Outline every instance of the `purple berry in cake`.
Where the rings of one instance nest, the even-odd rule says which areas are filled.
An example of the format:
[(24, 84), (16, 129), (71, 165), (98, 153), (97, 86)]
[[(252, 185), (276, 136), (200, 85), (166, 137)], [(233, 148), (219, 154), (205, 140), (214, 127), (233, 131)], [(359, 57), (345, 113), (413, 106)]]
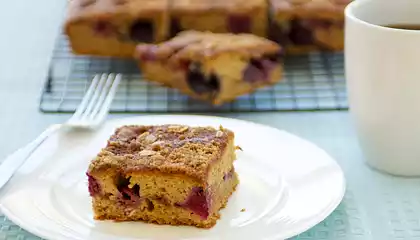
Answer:
[(88, 174), (87, 173), (88, 179), (88, 188), (90, 196), (95, 196), (101, 193), (101, 188), (99, 183), (95, 178)]
[(228, 16), (228, 27), (230, 32), (235, 33), (250, 33), (251, 31), (251, 20), (249, 16), (243, 15), (232, 15)]
[(117, 28), (111, 23), (107, 21), (99, 21), (94, 24), (93, 29), (94, 33), (99, 36), (104, 37), (115, 37), (117, 34)]
[(187, 199), (184, 203), (179, 204), (179, 206), (183, 207), (190, 210), (201, 217), (202, 219), (206, 219), (209, 215), (209, 211), (208, 198), (202, 187), (194, 187), (191, 191), (191, 192)]
[(153, 42), (154, 38), (154, 31), (153, 24), (151, 21), (139, 20), (135, 22), (131, 25), (130, 32), (130, 37), (133, 41), (140, 42), (149, 43)]

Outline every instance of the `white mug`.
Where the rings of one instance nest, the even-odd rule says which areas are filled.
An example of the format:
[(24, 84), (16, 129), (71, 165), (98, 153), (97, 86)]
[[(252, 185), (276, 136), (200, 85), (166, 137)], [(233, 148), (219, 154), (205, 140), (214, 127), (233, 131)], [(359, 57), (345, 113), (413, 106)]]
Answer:
[(345, 26), (345, 68), (350, 110), (356, 128), (359, 141), (367, 163), (372, 167), (391, 174), (405, 176), (420, 176), (420, 31), (389, 28), (384, 26), (399, 24), (420, 26), (420, 0), (394, 0), (390, 1), (378, 0), (355, 0), (347, 6), (345, 13), (346, 17)]

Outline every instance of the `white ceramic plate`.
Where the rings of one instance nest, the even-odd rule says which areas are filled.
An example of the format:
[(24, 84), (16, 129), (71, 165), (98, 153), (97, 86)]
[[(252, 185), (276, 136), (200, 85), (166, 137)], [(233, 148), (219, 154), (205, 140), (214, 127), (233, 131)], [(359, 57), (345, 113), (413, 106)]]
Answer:
[[(101, 130), (96, 132), (68, 132), (57, 134), (48, 139), (22, 168), (5, 189), (0, 200), (3, 213), (21, 227), (43, 238), (56, 240), (65, 239), (97, 240), (118, 239), (156, 239), (163, 240), (188, 239), (286, 239), (307, 230), (323, 220), (335, 209), (342, 199), (345, 191), (345, 179), (339, 166), (328, 154), (309, 142), (283, 131), (249, 122), (217, 117), (167, 115), (165, 116), (146, 116), (108, 121)], [(222, 210), (222, 217), (214, 228), (206, 230), (189, 227), (161, 226), (136, 222), (117, 223), (93, 221), (85, 172), (90, 160), (106, 143), (107, 139), (116, 127), (126, 124), (167, 124), (208, 125), (217, 127), (221, 125), (234, 131), (236, 135), (236, 144), (242, 147), (243, 152), (238, 152), (238, 159), (235, 164), (240, 180), (240, 185), (231, 198), (226, 208)]]

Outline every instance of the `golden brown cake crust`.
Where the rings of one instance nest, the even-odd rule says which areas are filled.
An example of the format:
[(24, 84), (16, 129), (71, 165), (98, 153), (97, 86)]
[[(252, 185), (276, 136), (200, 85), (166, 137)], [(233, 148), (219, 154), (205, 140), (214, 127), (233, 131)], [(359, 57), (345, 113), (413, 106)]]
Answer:
[(135, 56), (136, 58), (140, 58), (150, 50), (150, 46), (153, 46), (153, 55), (159, 59), (165, 59), (169, 57), (171, 61), (189, 60), (194, 61), (199, 61), (217, 56), (217, 55), (231, 52), (248, 59), (253, 58), (258, 58), (264, 55), (278, 53), (282, 48), (274, 42), (261, 37), (249, 34), (238, 34), (216, 33), (193, 31), (183, 31), (175, 37), (163, 43), (154, 45), (146, 44), (141, 44), (137, 46)]
[(68, 9), (68, 21), (71, 22), (87, 19), (90, 19), (95, 16), (100, 17), (106, 17), (112, 15), (119, 14), (138, 15), (140, 14), (153, 16), (154, 15), (168, 10), (169, 2), (168, 0), (73, 0), (69, 2)]
[(309, 18), (319, 18), (340, 19), (344, 19), (344, 8), (353, 0), (269, 0), (272, 11), (276, 17), (284, 19), (289, 19), (294, 17)]
[(245, 1), (239, 0), (232, 0), (228, 1), (224, 0), (201, 0), (197, 1), (185, 0), (177, 0), (172, 2), (172, 8), (174, 13), (179, 13), (188, 12), (188, 13), (201, 11), (202, 12), (216, 11), (220, 12), (237, 13), (253, 11), (257, 9), (265, 8), (266, 4), (266, 0), (249, 0)]
[(181, 125), (163, 125), (159, 126), (125, 126), (118, 128), (108, 141), (107, 145), (92, 162), (89, 167), (88, 174), (93, 175), (107, 171), (130, 173), (142, 171), (175, 174), (182, 174), (193, 178), (203, 183), (206, 182), (208, 173), (210, 166), (219, 160), (224, 152), (227, 146), (233, 142), (234, 135), (232, 131), (223, 128), (217, 129), (210, 127), (192, 127)]

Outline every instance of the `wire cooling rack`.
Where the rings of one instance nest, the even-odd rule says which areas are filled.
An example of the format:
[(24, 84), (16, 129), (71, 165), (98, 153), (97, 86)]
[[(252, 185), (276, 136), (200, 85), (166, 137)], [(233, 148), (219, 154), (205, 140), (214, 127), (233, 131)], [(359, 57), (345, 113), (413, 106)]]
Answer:
[(65, 35), (60, 35), (55, 47), (48, 77), (42, 92), (39, 109), (43, 112), (74, 112), (87, 90), (94, 75), (100, 73), (122, 73), (124, 78), (120, 85), (110, 110), (112, 112), (242, 112), (320, 110), (343, 110), (348, 108), (343, 66), (343, 53), (316, 53), (300, 56), (286, 56), (284, 79), (276, 85), (260, 89), (254, 93), (238, 97), (234, 102), (219, 106), (215, 106), (192, 99), (176, 90), (167, 88), (145, 80), (138, 69), (136, 63), (131, 60), (125, 60), (72, 55)]

